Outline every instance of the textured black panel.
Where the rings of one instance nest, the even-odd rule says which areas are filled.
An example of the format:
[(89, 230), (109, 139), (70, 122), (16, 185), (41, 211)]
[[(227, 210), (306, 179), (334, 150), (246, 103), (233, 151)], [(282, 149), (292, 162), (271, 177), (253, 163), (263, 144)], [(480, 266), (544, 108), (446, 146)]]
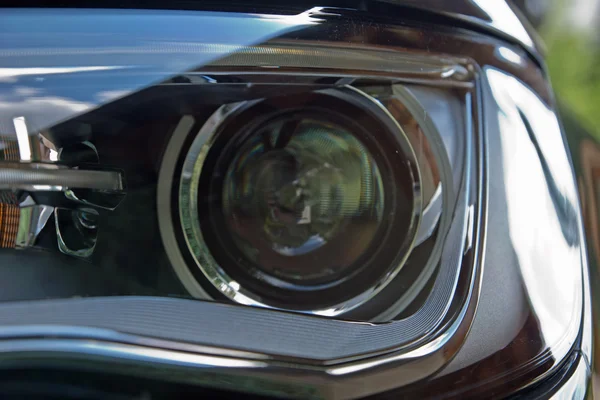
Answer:
[[(320, 360), (340, 358), (354, 354), (373, 351), (396, 344), (406, 338), (410, 332), (399, 329), (398, 324), (374, 325), (333, 320), (323, 318), (215, 303), (180, 299), (152, 297), (112, 297), (21, 302), (0, 304), (0, 336), (9, 337), (15, 333), (15, 326), (32, 328), (23, 330), (30, 336), (88, 335), (89, 331), (82, 333), (81, 328), (97, 328), (124, 333), (197, 344), (207, 344), (245, 350)], [(108, 332), (98, 331), (99, 338), (114, 339)], [(61, 325), (66, 329), (55, 329)]]

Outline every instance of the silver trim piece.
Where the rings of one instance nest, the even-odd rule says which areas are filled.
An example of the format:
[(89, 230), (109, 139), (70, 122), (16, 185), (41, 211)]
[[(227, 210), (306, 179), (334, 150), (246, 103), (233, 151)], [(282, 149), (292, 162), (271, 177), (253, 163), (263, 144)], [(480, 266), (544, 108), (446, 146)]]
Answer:
[(15, 247), (20, 248), (25, 248), (33, 246), (39, 234), (45, 226), (48, 220), (54, 211), (54, 207), (45, 205), (32, 205), (20, 208), (20, 213), (19, 226), (16, 238)]
[[(194, 125), (195, 121), (192, 116), (183, 116), (175, 129), (164, 153), (159, 172), (157, 192), (157, 201), (158, 219), (161, 237), (164, 246), (173, 266), (178, 265), (186, 265), (186, 261), (180, 251), (173, 231), (172, 220), (171, 187), (174, 177), (176, 162), (179, 156), (180, 150), (184, 142)], [(173, 269), (188, 292), (196, 294), (199, 298), (210, 299), (210, 297), (198, 282), (188, 268), (178, 268), (174, 267)]]
[(21, 161), (31, 161), (31, 148), (29, 140), (29, 136), (26, 124), (25, 118), (21, 116), (13, 119), (13, 123), (15, 130), (18, 143), (19, 152)]
[(35, 163), (24, 163), (0, 162), (0, 190), (59, 191), (63, 191), (69, 188), (75, 188), (90, 189), (112, 191), (120, 191), (124, 190), (124, 178), (122, 173), (118, 171), (84, 170), (69, 168), (51, 164)]
[(66, 189), (64, 192), (66, 198), (74, 202), (89, 206), (112, 211), (122, 202), (126, 195), (125, 191), (116, 191), (105, 193), (96, 192), (93, 199), (88, 198), (85, 194), (81, 194), (77, 189)]
[(423, 211), (422, 221), (416, 236), (415, 246), (419, 245), (429, 238), (433, 233), (438, 225), (442, 212), (443, 204), (442, 195), (442, 183), (437, 188), (429, 202)]
[(29, 134), (25, 117), (24, 116), (13, 118), (13, 123), (16, 135), (17, 145), (19, 152), (19, 159), (23, 162), (56, 162), (58, 159), (58, 152), (56, 146), (40, 133)]

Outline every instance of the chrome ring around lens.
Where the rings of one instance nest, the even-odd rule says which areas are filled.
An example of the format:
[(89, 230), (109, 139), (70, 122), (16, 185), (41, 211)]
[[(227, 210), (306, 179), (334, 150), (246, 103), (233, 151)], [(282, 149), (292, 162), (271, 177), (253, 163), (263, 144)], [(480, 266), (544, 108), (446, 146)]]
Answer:
[[(352, 104), (352, 107), (372, 108), (364, 112), (376, 116), (390, 143), (395, 142), (392, 148), (381, 149), (382, 132), (368, 132), (360, 140), (351, 133), (355, 126), (346, 125), (348, 118), (323, 118), (328, 110), (322, 109), (305, 112), (295, 105), (288, 114), (280, 109), (266, 119), (258, 112), (253, 132), (246, 132), (235, 146), (234, 157), (224, 161), (227, 167), (217, 171), (213, 168), (233, 138), (224, 134), (232, 121), (260, 105), (263, 101), (244, 102), (222, 106), (204, 124), (191, 144), (183, 163), (178, 193), (179, 220), (187, 247), (201, 275), (220, 293), (238, 303), (274, 308), (280, 308), (331, 316), (342, 314), (369, 301), (397, 274), (410, 253), (421, 211), (419, 172), (413, 151), (401, 128), (382, 107), (362, 93), (350, 88), (317, 94), (323, 100)], [(282, 258), (306, 255), (328, 246), (336, 236), (348, 232), (353, 217), (368, 218), (379, 223), (387, 218), (398, 222), (384, 213), (400, 209), (391, 203), (398, 201), (397, 193), (389, 187), (397, 184), (394, 168), (403, 168), (405, 189), (411, 192), (403, 240), (395, 245), (394, 256), (377, 257), (391, 261), (390, 266), (369, 265), (381, 274), (347, 298), (331, 299), (305, 307), (279, 303), (264, 296), (264, 288), (288, 291), (296, 298), (307, 294), (324, 293), (336, 286), (369, 275), (361, 267), (361, 256), (374, 240), (384, 238), (386, 243), (397, 230), (389, 224), (377, 234), (371, 234), (356, 252), (358, 256), (337, 271), (338, 279), (327, 279), (336, 274), (335, 268), (313, 268), (311, 273), (302, 274), (300, 261), (291, 272), (277, 268), (277, 260), (267, 267), (258, 262), (250, 279), (243, 280), (231, 269), (236, 260), (220, 258), (217, 262), (215, 250), (223, 236), (232, 235), (232, 229), (220, 229), (229, 224), (224, 219), (209, 225), (205, 214), (218, 214), (219, 209), (230, 216), (244, 213), (244, 196), (236, 197), (237, 185), (255, 179), (254, 186), (262, 186), (250, 198), (266, 194), (262, 202), (254, 200), (255, 222), (254, 231), (242, 237), (246, 242), (262, 230), (275, 245), (268, 249), (263, 246), (261, 251)], [(220, 191), (198, 194), (204, 177), (210, 168), (208, 180), (215, 178), (226, 183), (219, 185)], [(251, 259), (256, 244), (245, 247), (233, 240), (224, 245), (228, 251), (237, 247), (239, 258)], [(295, 119), (295, 133), (285, 140), (287, 146), (276, 146), (290, 119)], [(190, 265), (173, 265), (181, 279), (183, 269), (188, 280)], [(204, 200), (220, 196), (215, 209), (202, 206)], [(193, 296), (204, 297), (204, 290), (188, 284), (187, 288)], [(390, 252), (379, 243), (375, 243), (375, 253)], [(253, 121), (245, 121), (233, 131), (238, 131)], [(253, 166), (238, 174), (240, 165)], [(310, 227), (309, 216), (320, 223)], [(328, 147), (329, 151), (319, 152), (319, 146)], [(385, 185), (392, 195), (383, 194)], [(382, 171), (376, 161), (377, 157), (382, 164)], [(265, 145), (273, 148), (265, 152)], [(257, 133), (266, 137), (257, 139)], [(237, 200), (238, 208), (232, 206)], [(377, 155), (369, 154), (372, 149)]]

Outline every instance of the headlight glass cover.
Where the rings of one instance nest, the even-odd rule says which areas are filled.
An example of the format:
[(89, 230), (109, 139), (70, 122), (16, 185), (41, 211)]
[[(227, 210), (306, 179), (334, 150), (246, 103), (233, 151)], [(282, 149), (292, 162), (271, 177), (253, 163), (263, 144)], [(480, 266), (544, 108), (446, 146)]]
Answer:
[[(198, 12), (100, 10), (92, 14), (71, 10), (2, 12), (0, 19), (14, 40), (0, 44), (0, 58), (5, 64), (0, 83), (1, 170), (0, 244), (5, 262), (48, 264), (54, 278), (78, 281), (64, 291), (24, 290), (6, 300), (83, 296), (92, 298), (31, 303), (29, 317), (15, 317), (20, 303), (0, 305), (0, 320), (10, 326), (65, 326), (54, 333), (69, 338), (71, 327), (91, 327), (123, 334), (119, 342), (139, 345), (135, 338), (155, 338), (161, 342), (140, 344), (159, 351), (152, 362), (169, 363), (171, 344), (205, 345), (213, 363), (221, 357), (254, 371), (263, 379), (280, 382), (284, 392), (308, 383), (309, 391), (352, 397), (400, 387), (435, 373), (456, 354), (471, 326), (492, 321), (502, 307), (488, 300), (513, 295), (516, 306), (499, 319), (504, 337), (463, 359), (461, 351), (441, 376), (481, 362), (520, 335), (529, 318), (541, 318), (536, 331), (543, 339), (510, 368), (517, 380), (526, 365), (541, 369), (542, 376), (566, 356), (579, 339), (583, 293), (581, 221), (569, 162), (543, 75), (521, 49), (483, 36), (385, 22), (354, 24), (365, 16), (342, 10), (314, 9), (300, 14), (284, 16)], [(104, 278), (86, 290), (80, 270), (91, 270)], [(28, 33), (21, 30), (42, 13), (53, 17)], [(91, 25), (112, 21), (110, 33), (103, 34)], [(548, 263), (543, 249), (551, 243), (556, 262)], [(513, 257), (504, 259), (494, 249), (514, 249)], [(490, 289), (489, 284), (512, 279), (506, 287)], [(554, 290), (553, 295), (541, 284), (543, 275)], [(96, 331), (88, 333), (96, 339), (111, 341)], [(548, 311), (559, 302), (561, 311), (553, 316)], [(216, 34), (234, 26), (239, 29), (227, 35)], [(133, 17), (142, 31), (131, 31)], [(109, 357), (130, 357), (116, 350)], [(202, 362), (190, 357), (188, 368)], [(81, 30), (100, 35), (76, 36)]]

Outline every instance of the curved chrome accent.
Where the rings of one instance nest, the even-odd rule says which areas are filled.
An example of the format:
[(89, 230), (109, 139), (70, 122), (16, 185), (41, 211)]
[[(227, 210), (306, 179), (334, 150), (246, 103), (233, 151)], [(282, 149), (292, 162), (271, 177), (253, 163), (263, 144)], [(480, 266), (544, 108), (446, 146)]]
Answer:
[[(81, 208), (72, 210), (58, 207), (54, 209), (55, 228), (57, 239), (58, 249), (63, 253), (72, 256), (84, 258), (90, 257), (93, 253), (97, 242), (99, 216), (97, 210), (86, 208)], [(70, 229), (76, 231), (78, 235), (69, 237), (63, 234)]]
[(35, 242), (39, 234), (45, 226), (48, 220), (54, 211), (54, 207), (45, 205), (30, 205), (26, 206), (21, 206), (20, 209), (19, 228), (16, 236), (15, 247), (18, 248), (24, 248), (31, 247)]
[(442, 184), (439, 184), (431, 199), (424, 209), (422, 221), (417, 234), (415, 242), (415, 246), (419, 245), (429, 238), (433, 233), (439, 222), (442, 212), (443, 203), (442, 198)]
[(575, 366), (572, 375), (564, 382), (558, 382), (563, 385), (549, 398), (553, 400), (581, 400), (589, 398), (591, 388), (590, 381), (592, 375), (591, 366), (589, 365), (584, 357), (580, 357)]
[(181, 148), (195, 123), (195, 119), (191, 116), (184, 116), (179, 122), (175, 129), (164, 153), (159, 173), (157, 189), (157, 199), (158, 219), (161, 237), (166, 252), (170, 259), (175, 272), (186, 289), (200, 298), (210, 299), (209, 295), (195, 278), (188, 268), (176, 267), (179, 266), (185, 266), (186, 262), (179, 248), (174, 232), (171, 210), (173, 206), (172, 204), (171, 185), (173, 181), (176, 167), (176, 161), (179, 157)]

